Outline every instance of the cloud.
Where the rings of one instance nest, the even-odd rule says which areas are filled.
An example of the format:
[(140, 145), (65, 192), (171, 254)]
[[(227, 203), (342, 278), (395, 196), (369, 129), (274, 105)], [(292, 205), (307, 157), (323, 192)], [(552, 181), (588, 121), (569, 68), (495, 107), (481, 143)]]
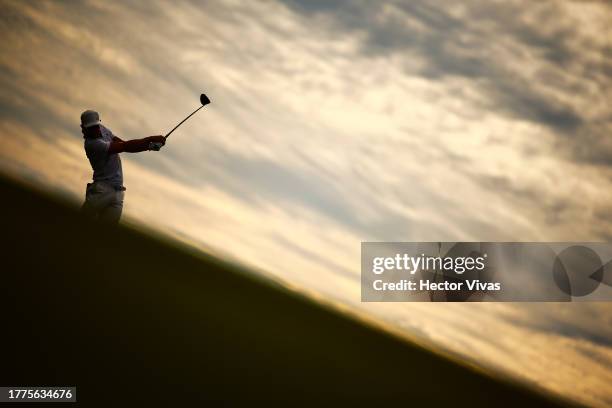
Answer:
[[(455, 77), (463, 79), (466, 86), (476, 88), (487, 97), (482, 107), (547, 127), (564, 137), (559, 144), (570, 145), (564, 152), (567, 157), (576, 160), (609, 164), (612, 153), (609, 143), (602, 141), (602, 133), (610, 134), (612, 123), (607, 110), (593, 109), (593, 102), (605, 104), (612, 79), (611, 29), (603, 23), (611, 13), (610, 6), (602, 2), (579, 11), (596, 21), (601, 31), (590, 32), (584, 21), (574, 16), (575, 3), (541, 2), (531, 7), (524, 7), (521, 2), (492, 2), (474, 1), (452, 6), (433, 2), (306, 2), (290, 0), (283, 2), (296, 11), (307, 15), (315, 24), (335, 32), (349, 32), (360, 36), (362, 52), (368, 55), (399, 55), (408, 74), (439, 80)], [(585, 149), (584, 139), (589, 139), (595, 148)], [(415, 67), (410, 61), (415, 58), (423, 62)], [(592, 122), (599, 122), (595, 128)]]

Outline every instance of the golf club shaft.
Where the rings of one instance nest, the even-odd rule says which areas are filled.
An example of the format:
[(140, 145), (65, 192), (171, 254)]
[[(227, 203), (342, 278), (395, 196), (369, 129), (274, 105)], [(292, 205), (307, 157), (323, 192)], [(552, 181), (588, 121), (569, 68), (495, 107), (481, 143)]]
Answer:
[(205, 106), (203, 105), (202, 105), (199, 107), (189, 115), (180, 122), (170, 131), (165, 135), (166, 140), (172, 132), (173, 133), (182, 123), (183, 123), (197, 112), (203, 107)]

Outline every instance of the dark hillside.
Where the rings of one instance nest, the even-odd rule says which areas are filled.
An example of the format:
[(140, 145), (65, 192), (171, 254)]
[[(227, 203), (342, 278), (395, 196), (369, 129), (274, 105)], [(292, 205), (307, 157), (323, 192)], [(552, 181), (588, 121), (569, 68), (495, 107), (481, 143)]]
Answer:
[(3, 354), (0, 372), (0, 385), (76, 385), (80, 405), (122, 405), (145, 406), (155, 402), (170, 406), (195, 406), (187, 402), (224, 401), (245, 406), (252, 400), (280, 401), (290, 404), (352, 402), (377, 406), (392, 402), (407, 406), (550, 406), (557, 402), (500, 378), (488, 377), (273, 285), (213, 258), (198, 255), (178, 243), (156, 238), (126, 227), (112, 228), (85, 220), (70, 205), (0, 177), (0, 195), (2, 199), (2, 270)]

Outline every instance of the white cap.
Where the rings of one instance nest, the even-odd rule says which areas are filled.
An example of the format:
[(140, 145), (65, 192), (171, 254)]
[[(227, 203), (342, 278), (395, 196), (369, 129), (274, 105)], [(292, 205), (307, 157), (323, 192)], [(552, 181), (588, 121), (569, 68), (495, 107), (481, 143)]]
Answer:
[(101, 120), (100, 120), (98, 112), (91, 110), (85, 110), (81, 115), (81, 127), (82, 125), (85, 129), (86, 128), (101, 124)]

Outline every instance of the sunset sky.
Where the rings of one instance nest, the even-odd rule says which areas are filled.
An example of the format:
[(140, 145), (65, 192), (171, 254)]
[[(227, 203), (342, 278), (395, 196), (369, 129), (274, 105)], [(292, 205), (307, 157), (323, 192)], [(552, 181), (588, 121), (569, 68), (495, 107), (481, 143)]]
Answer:
[(99, 110), (103, 123), (124, 140), (166, 132), (198, 105), (199, 94), (205, 92), (214, 102), (178, 130), (161, 151), (122, 156), (126, 186), (125, 219), (151, 226), (215, 254), (247, 264), (298, 290), (386, 322), (402, 332), (591, 405), (612, 406), (612, 303), (555, 304), (371, 304), (359, 302), (360, 241), (612, 241), (612, 4), (594, 1), (422, 1), (229, 1), (200, 2), (106, 1), (68, 2), (0, 1), (0, 136), (0, 170), (70, 197), (78, 204), (92, 173), (84, 153), (78, 118), (85, 109)]

